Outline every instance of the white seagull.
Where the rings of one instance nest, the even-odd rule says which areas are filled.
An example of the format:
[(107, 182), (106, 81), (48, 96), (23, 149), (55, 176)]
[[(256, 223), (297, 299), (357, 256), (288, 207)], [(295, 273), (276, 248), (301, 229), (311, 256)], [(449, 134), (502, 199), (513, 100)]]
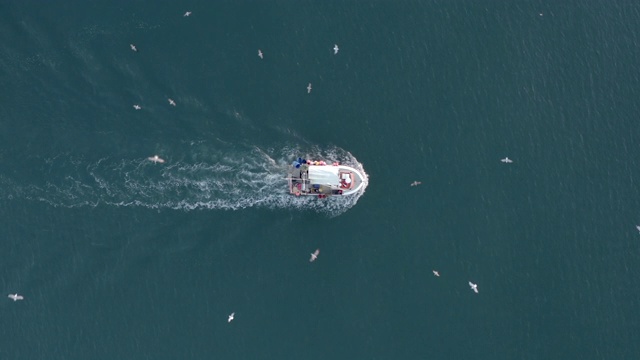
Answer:
[(131, 51), (132, 49), (135, 53), (136, 52), (138, 51), (136, 46), (134, 44), (130, 44)]
[(310, 82), (307, 87), (308, 94), (309, 93), (310, 93), (312, 89), (312, 85)]
[(336, 44), (334, 44), (334, 49), (333, 47), (334, 53), (334, 55), (338, 53), (339, 49), (338, 45)]
[(436, 270), (432, 270), (432, 271), (434, 275), (434, 276), (439, 277), (440, 275), (438, 271)]
[(420, 185), (422, 183), (419, 181), (415, 181), (411, 183), (410, 186), (412, 186), (412, 187)]
[(173, 99), (169, 98), (168, 97), (168, 101), (170, 105), (175, 107), (176, 105), (175, 101)]
[(513, 161), (507, 157), (504, 157), (506, 158), (500, 160), (501, 162), (506, 163), (512, 163)]
[(234, 320), (234, 318), (235, 312), (232, 312), (228, 317), (228, 323), (229, 323)]
[(263, 54), (261, 50), (259, 48), (258, 52), (258, 56), (262, 59), (263, 59)]
[(8, 297), (9, 298), (13, 300), (14, 302), (19, 300), (23, 300), (25, 298), (22, 296), (17, 294), (17, 293), (15, 294), (9, 294)]
[(636, 225), (637, 230), (640, 232), (640, 225)]
[(472, 290), (476, 293), (478, 293), (478, 285), (473, 283), (470, 281), (469, 280), (469, 285)]
[(318, 249), (316, 249), (315, 252), (310, 254), (311, 256), (309, 260), (310, 262), (314, 262), (317, 258), (320, 252), (320, 250)]
[(182, 16), (186, 17), (190, 16), (192, 13), (191, 11), (188, 11)]
[(157, 155), (156, 155), (152, 157), (148, 157), (148, 161), (149, 160), (155, 163), (164, 163), (165, 161), (165, 160), (161, 158)]
[(135, 110), (140, 110), (141, 108), (141, 106), (137, 104), (134, 104), (133, 107)]

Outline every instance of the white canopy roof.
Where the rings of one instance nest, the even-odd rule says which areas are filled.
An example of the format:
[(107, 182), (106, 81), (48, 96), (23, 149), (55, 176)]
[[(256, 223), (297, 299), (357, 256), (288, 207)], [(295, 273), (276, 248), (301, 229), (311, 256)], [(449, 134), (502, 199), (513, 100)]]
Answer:
[(334, 166), (327, 165), (325, 166), (310, 166), (308, 171), (310, 183), (314, 184), (324, 185), (339, 186), (340, 184), (339, 175), (339, 166)]

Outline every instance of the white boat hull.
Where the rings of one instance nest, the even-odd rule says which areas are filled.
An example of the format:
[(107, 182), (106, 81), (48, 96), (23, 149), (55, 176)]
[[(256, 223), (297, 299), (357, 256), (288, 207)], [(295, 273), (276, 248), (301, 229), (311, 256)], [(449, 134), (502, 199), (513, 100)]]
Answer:
[(302, 164), (295, 162), (290, 167), (288, 179), (289, 191), (292, 195), (299, 196), (316, 196), (321, 198), (332, 196), (343, 196), (352, 195), (358, 193), (364, 185), (365, 179), (362, 173), (358, 170), (352, 167), (335, 163), (334, 164), (318, 165), (306, 163)]

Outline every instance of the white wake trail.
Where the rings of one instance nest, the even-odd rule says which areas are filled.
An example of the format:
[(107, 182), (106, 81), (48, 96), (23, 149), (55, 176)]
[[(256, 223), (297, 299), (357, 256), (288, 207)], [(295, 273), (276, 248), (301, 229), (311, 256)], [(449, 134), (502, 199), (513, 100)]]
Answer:
[[(211, 161), (190, 162), (183, 160), (158, 164), (148, 161), (146, 156), (136, 159), (103, 158), (96, 161), (88, 161), (68, 155), (59, 156), (46, 160), (51, 176), (39, 184), (13, 185), (14, 191), (5, 192), (3, 197), (22, 198), (43, 202), (55, 207), (93, 207), (103, 205), (123, 207), (142, 207), (156, 209), (194, 210), (201, 209), (239, 210), (253, 207), (275, 209), (313, 210), (335, 216), (343, 213), (355, 205), (366, 189), (368, 178), (360, 193), (352, 196), (317, 199), (313, 197), (295, 197), (288, 194), (286, 177), (288, 165), (299, 156), (341, 162), (359, 169), (366, 175), (363, 168), (351, 154), (338, 148), (322, 149), (317, 148), (304, 150), (293, 148), (286, 148), (275, 151), (255, 147), (244, 152), (237, 152), (224, 155), (211, 156)], [(53, 174), (65, 174), (57, 177)]]

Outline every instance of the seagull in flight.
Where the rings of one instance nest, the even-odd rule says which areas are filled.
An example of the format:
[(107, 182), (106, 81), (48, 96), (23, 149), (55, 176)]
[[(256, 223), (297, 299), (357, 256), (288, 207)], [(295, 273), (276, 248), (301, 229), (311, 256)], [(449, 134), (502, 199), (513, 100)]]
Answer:
[(258, 52), (258, 56), (262, 59), (263, 59), (263, 54), (261, 50), (259, 48)]
[(637, 230), (640, 232), (640, 225), (636, 225)]
[(141, 108), (141, 106), (137, 104), (134, 104), (133, 107), (135, 110), (140, 110)]
[(165, 161), (165, 160), (161, 158), (157, 155), (152, 156), (154, 157), (148, 157), (148, 161), (149, 160), (155, 163), (164, 163)]
[(338, 45), (336, 44), (335, 43), (333, 48), (334, 52), (334, 55), (338, 53), (339, 49)]
[(14, 302), (19, 300), (23, 300), (24, 298), (22, 295), (18, 295), (17, 293), (15, 294), (9, 294), (8, 297), (9, 298), (13, 300)]
[(320, 250), (318, 249), (316, 249), (315, 252), (310, 254), (311, 256), (309, 260), (310, 262), (314, 262), (317, 258), (320, 252)]
[(500, 160), (501, 162), (506, 163), (512, 163), (513, 161), (507, 157), (504, 157), (506, 158)]
[(469, 285), (472, 290), (476, 293), (478, 293), (478, 285), (473, 283), (470, 281), (469, 280)]
[(438, 271), (436, 270), (432, 270), (434, 276), (439, 277), (440, 277), (440, 275)]
[(422, 183), (419, 181), (415, 181), (411, 183), (410, 186), (412, 186), (412, 187), (420, 185)]
[(168, 97), (168, 101), (170, 105), (175, 107), (176, 105), (175, 101), (173, 99), (169, 98)]
[(310, 93), (312, 89), (312, 85), (310, 82), (307, 87), (308, 94), (309, 93)]
[(133, 44), (130, 44), (131, 51), (132, 49), (134, 52), (138, 52), (138, 51), (137, 47)]
[(228, 317), (228, 323), (229, 323), (234, 320), (235, 312), (232, 312)]
[(191, 11), (188, 11), (182, 16), (186, 17), (190, 16), (192, 13)]

